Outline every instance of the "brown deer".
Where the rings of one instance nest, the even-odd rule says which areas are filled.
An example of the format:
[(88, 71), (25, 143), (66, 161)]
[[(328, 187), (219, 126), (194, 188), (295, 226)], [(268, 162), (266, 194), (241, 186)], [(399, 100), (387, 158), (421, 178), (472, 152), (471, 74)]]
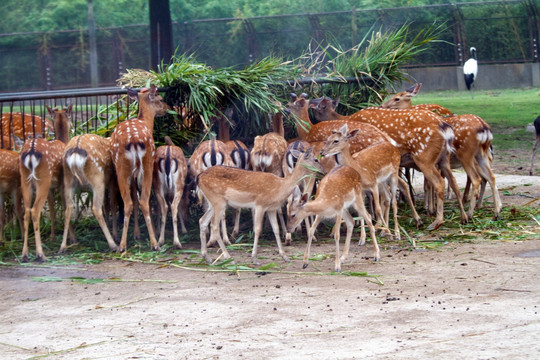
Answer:
[(156, 240), (150, 214), (149, 201), (152, 185), (153, 164), (155, 153), (155, 145), (153, 137), (154, 116), (159, 115), (165, 115), (169, 107), (159, 94), (156, 87), (152, 85), (150, 89), (143, 89), (138, 93), (132, 89), (128, 89), (128, 95), (134, 100), (138, 100), (139, 110), (137, 118), (130, 119), (119, 124), (111, 135), (111, 154), (116, 173), (119, 180), (118, 184), (120, 193), (124, 204), (124, 221), (122, 235), (118, 252), (124, 252), (127, 248), (127, 235), (131, 214), (133, 210), (133, 202), (137, 199), (132, 199), (132, 187), (140, 190), (139, 201), (149, 235), (151, 248), (159, 251), (159, 246)]
[(393, 96), (388, 100), (381, 104), (381, 108), (392, 109), (407, 109), (426, 110), (431, 111), (439, 115), (444, 118), (454, 116), (453, 112), (446, 108), (440, 105), (436, 104), (421, 104), (411, 105), (411, 98), (418, 94), (422, 85), (421, 83), (417, 83), (412, 86), (403, 92), (399, 92)]
[(253, 147), (251, 151), (251, 163), (253, 170), (258, 171), (268, 172), (279, 176), (283, 176), (283, 169), (282, 165), (284, 156), (288, 146), (287, 142), (281, 134), (271, 132), (266, 134), (255, 137)]
[(371, 145), (379, 142), (386, 141), (393, 143), (393, 140), (386, 134), (372, 125), (368, 124), (359, 124), (358, 122), (352, 121), (346, 118), (337, 117), (331, 121), (320, 122), (316, 124), (312, 124), (309, 118), (308, 109), (316, 106), (311, 104), (307, 99), (307, 94), (302, 94), (299, 96), (291, 92), (291, 98), (287, 106), (296, 123), (299, 138), (313, 144), (317, 142), (322, 143), (331, 135), (332, 131), (339, 128), (345, 123), (352, 127), (354, 126), (360, 130), (355, 137), (350, 143), (352, 153), (357, 152)]
[[(213, 166), (233, 166), (231, 158), (227, 155), (228, 151), (227, 147), (221, 140), (205, 140), (199, 144), (199, 145), (194, 151), (189, 160), (189, 172), (191, 179), (191, 184), (195, 184), (197, 177), (203, 172)], [(222, 223), (223, 240), (225, 244), (230, 245), (230, 241), (227, 232), (225, 219)], [(208, 246), (212, 246), (216, 244), (215, 240), (210, 239)], [(206, 211), (208, 207), (208, 203), (203, 203), (203, 207)], [(206, 239), (206, 229), (200, 229), (202, 235), (203, 231)]]
[[(251, 156), (249, 148), (240, 140), (231, 140), (230, 137), (231, 118), (233, 113), (231, 107), (224, 113), (213, 118), (218, 124), (218, 139), (224, 143), (226, 149), (225, 153), (229, 157), (230, 165), (242, 169), (249, 170), (251, 167)], [(239, 233), (241, 209), (237, 209), (235, 214), (234, 225), (232, 235), (236, 237)], [(224, 234), (224, 240), (227, 244), (228, 240), (228, 235)]]
[[(250, 154), (252, 169), (255, 171), (267, 172), (282, 177), (284, 176), (283, 167), (283, 160), (288, 147), (287, 142), (283, 136), (275, 132), (269, 132), (269, 133), (255, 137), (253, 146)], [(277, 213), (283, 232), (286, 233), (286, 244), (290, 246), (291, 240), (291, 234), (287, 232), (282, 210), (280, 208)]]
[(298, 160), (293, 172), (285, 177), (280, 177), (270, 173), (248, 171), (231, 167), (217, 166), (212, 167), (201, 173), (197, 179), (198, 191), (208, 202), (210, 206), (199, 221), (201, 232), (201, 255), (210, 263), (206, 245), (206, 229), (211, 222), (211, 231), (210, 238), (216, 240), (220, 246), (223, 258), (231, 258), (221, 238), (219, 230), (219, 223), (227, 206), (253, 209), (254, 241), (252, 255), (252, 261), (257, 264), (257, 250), (264, 214), (267, 213), (272, 227), (281, 257), (286, 261), (290, 261), (286, 255), (282, 247), (277, 220), (277, 212), (301, 179), (314, 171), (322, 171), (321, 167), (311, 150), (307, 150)]
[(0, 149), (0, 245), (3, 241), (4, 227), (6, 218), (5, 203), (6, 197), (11, 197), (13, 205), (13, 208), (21, 229), (21, 233), (23, 233), (23, 218), (21, 202), (22, 203), (20, 183), (21, 180), (19, 168), (19, 154), (14, 151), (4, 149)]
[(158, 243), (161, 247), (164, 243), (164, 237), (168, 208), (168, 203), (170, 203), (171, 213), (173, 224), (173, 244), (176, 249), (182, 249), (178, 234), (178, 219), (180, 219), (181, 229), (184, 234), (187, 233), (182, 214), (179, 213), (180, 206), (183, 195), (186, 176), (187, 176), (187, 162), (184, 156), (182, 149), (172, 143), (171, 139), (167, 136), (165, 139), (166, 144), (157, 148), (154, 163), (154, 183), (153, 187), (161, 210), (161, 222), (159, 239)]
[[(24, 205), (24, 221), (22, 261), (28, 261), (28, 230), (30, 221), (32, 217), (36, 247), (36, 261), (42, 261), (46, 260), (41, 244), (40, 223), (41, 212), (47, 199), (49, 204), (51, 223), (51, 239), (55, 239), (54, 224), (56, 215), (55, 211), (53, 190), (63, 188), (63, 173), (62, 158), (69, 135), (70, 116), (72, 109), (72, 104), (63, 110), (46, 108), (54, 120), (54, 130), (57, 140), (49, 141), (42, 138), (35, 138), (27, 140), (22, 147), (20, 158), (21, 189)], [(35, 198), (32, 203), (32, 196), (35, 191)], [(63, 199), (63, 191), (60, 192)]]
[(44, 135), (53, 131), (53, 125), (48, 119), (35, 115), (17, 112), (12, 113), (2, 113), (2, 122), (0, 130), (1, 131), (0, 148), (7, 149), (14, 149), (14, 143), (12, 139), (12, 134), (23, 140), (29, 137), (36, 137), (39, 135)]
[[(461, 222), (465, 223), (469, 220), (463, 208), (458, 185), (450, 169), (449, 156), (453, 151), (453, 144), (454, 134), (452, 128), (447, 123), (443, 122), (441, 117), (432, 112), (425, 110), (393, 110), (377, 108), (366, 108), (346, 117), (350, 120), (375, 126), (392, 138), (403, 156), (409, 156), (433, 187), (437, 198), (436, 207), (436, 219), (426, 228), (433, 231), (444, 223), (443, 211), (445, 182), (439, 171), (448, 179), (453, 190), (458, 196), (458, 204), (461, 214)], [(320, 121), (326, 121), (341, 117), (335, 110), (335, 105), (330, 98), (325, 97), (313, 101), (313, 107), (316, 118)]]
[[(491, 168), (492, 159), (491, 146), (493, 135), (490, 127), (484, 120), (474, 114), (465, 114), (445, 117), (444, 121), (453, 127), (455, 137), (453, 143), (456, 152), (452, 155), (451, 167), (456, 168), (462, 165), (467, 175), (467, 183), (462, 201), (466, 202), (469, 198), (469, 184), (473, 186), (467, 215), (471, 219), (475, 208), (481, 205), (486, 180), (491, 185), (494, 199), (494, 219), (498, 218), (502, 205), (496, 184), (495, 177)], [(404, 92), (400, 92), (381, 105), (383, 108), (398, 109), (410, 109), (425, 108), (435, 112), (451, 114), (449, 110), (435, 104), (425, 104), (424, 108), (419, 105), (412, 106), (411, 100), (419, 91), (421, 84), (417, 84)]]
[[(68, 231), (74, 204), (74, 192), (77, 187), (90, 190), (93, 194), (92, 211), (102, 230), (110, 249), (114, 251), (118, 248), (114, 240), (117, 236), (116, 193), (117, 183), (110, 151), (110, 138), (106, 138), (93, 134), (87, 134), (74, 137), (70, 140), (65, 148), (63, 156), (63, 166), (64, 196), (66, 201), (63, 239), (58, 253), (66, 252)], [(103, 207), (107, 190), (109, 194), (109, 199), (111, 203), (113, 235), (110, 233), (103, 214)]]
[(227, 148), (226, 153), (232, 162), (231, 165), (242, 169), (248, 170), (250, 167), (250, 152), (247, 146), (241, 140), (231, 140), (230, 136), (231, 118), (233, 113), (232, 109), (228, 108), (223, 115), (223, 113), (212, 118), (218, 125), (217, 140), (223, 142)]
[[(337, 166), (320, 181), (314, 201), (308, 201), (307, 193), (302, 196), (295, 195), (288, 222), (288, 230), (290, 231), (297, 227), (304, 218), (310, 215), (317, 215), (308, 234), (308, 240), (303, 262), (304, 269), (308, 266), (311, 244), (317, 226), (323, 218), (336, 218), (335, 227), (333, 231), (336, 246), (335, 267), (336, 272), (341, 272), (341, 265), (348, 255), (354, 225), (354, 221), (347, 209), (352, 206), (366, 222), (369, 227), (374, 249), (373, 256), (375, 261), (380, 260), (380, 252), (375, 234), (375, 229), (372, 223), (371, 218), (364, 205), (363, 198), (362, 180), (359, 173), (351, 167), (345, 166)], [(340, 256), (339, 244), (340, 240), (340, 226), (342, 217), (346, 222), (347, 232), (343, 255)]]
[[(361, 176), (363, 190), (372, 192), (375, 208), (375, 215), (387, 229), (388, 227), (389, 209), (391, 204), (393, 212), (394, 226), (394, 232), (396, 239), (400, 239), (399, 225), (397, 215), (397, 201), (396, 190), (400, 187), (411, 209), (413, 217), (418, 227), (422, 224), (421, 220), (415, 209), (404, 182), (399, 176), (400, 158), (401, 158), (399, 150), (394, 146), (387, 142), (382, 142), (371, 146), (351, 156), (349, 141), (355, 136), (358, 129), (348, 131), (348, 127), (345, 123), (339, 130), (334, 130), (332, 134), (325, 143), (324, 147), (321, 151), (321, 155), (326, 156), (337, 156), (339, 164), (349, 166), (356, 170)], [(382, 212), (379, 200), (380, 192), (388, 205)], [(388, 194), (388, 187), (391, 189)]]

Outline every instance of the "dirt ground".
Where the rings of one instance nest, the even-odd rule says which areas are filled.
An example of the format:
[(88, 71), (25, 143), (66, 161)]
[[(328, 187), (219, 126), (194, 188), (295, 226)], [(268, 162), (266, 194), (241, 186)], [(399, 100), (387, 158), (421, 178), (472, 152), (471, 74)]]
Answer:
[[(307, 269), (302, 269), (301, 257), (284, 266), (281, 272), (215, 272), (190, 270), (161, 264), (144, 264), (125, 261), (107, 261), (97, 264), (58, 266), (0, 266), (1, 301), (0, 334), (0, 352), (5, 359), (49, 358), (56, 359), (286, 359), (295, 358), (318, 359), (540, 359), (540, 227), (533, 222), (526, 230), (531, 236), (519, 241), (487, 240), (479, 237), (466, 243), (451, 243), (435, 249), (409, 251), (390, 246), (382, 249), (380, 263), (365, 259), (371, 252), (371, 244), (364, 246), (353, 245), (350, 256), (343, 266), (343, 271), (368, 273), (369, 277), (329, 275), (334, 261), (333, 257), (311, 262)], [(540, 177), (497, 175), (504, 206), (540, 206)], [(265, 263), (275, 262), (283, 264), (273, 244), (269, 243), (259, 249)], [(315, 243), (312, 254), (334, 254), (334, 244)], [(285, 249), (288, 254), (302, 254), (305, 242), (297, 241)], [(249, 251), (232, 251), (237, 260), (248, 262)], [(39, 282), (35, 277), (45, 277), (59, 281)], [(105, 279), (94, 283), (76, 279)], [(456, 174), (460, 183), (464, 184), (464, 175)]]

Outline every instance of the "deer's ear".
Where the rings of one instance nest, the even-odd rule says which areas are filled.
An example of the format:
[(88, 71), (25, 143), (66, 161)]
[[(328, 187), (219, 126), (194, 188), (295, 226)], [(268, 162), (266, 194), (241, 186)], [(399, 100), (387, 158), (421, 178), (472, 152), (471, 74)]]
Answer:
[(50, 107), (47, 105), (45, 105), (46, 108), (51, 117), (54, 118), (55, 116), (55, 110)]
[(415, 84), (406, 90), (406, 92), (410, 98), (411, 97), (416, 96), (419, 92), (422, 85), (422, 83), (419, 83)]
[(342, 125), (339, 129), (338, 133), (339, 133), (344, 136), (347, 134), (348, 130), (348, 126), (349, 125), (346, 124)]
[(302, 193), (298, 186), (295, 186), (292, 193), (292, 202), (294, 202), (301, 198), (302, 194)]
[(12, 134), (13, 144), (14, 142), (14, 148), (19, 151), (20, 151), (20, 149), (24, 144), (24, 140), (17, 136), (18, 135)]
[(337, 99), (332, 100), (332, 106), (334, 110), (336, 109), (339, 104), (340, 100), (340, 97), (335, 98)]
[(130, 98), (135, 101), (139, 100), (138, 99), (138, 92), (135, 90), (131, 88), (127, 88), (127, 93)]
[(360, 129), (353, 129), (355, 130), (351, 130), (347, 135), (347, 138), (352, 138), (356, 136)]
[(157, 87), (153, 84), (151, 84), (150, 88), (149, 97), (151, 100), (154, 99), (155, 96), (158, 95)]

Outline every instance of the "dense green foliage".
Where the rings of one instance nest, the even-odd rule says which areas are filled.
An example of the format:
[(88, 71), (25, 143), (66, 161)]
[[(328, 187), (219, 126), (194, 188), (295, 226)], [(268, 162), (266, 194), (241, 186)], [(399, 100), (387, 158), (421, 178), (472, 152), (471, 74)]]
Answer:
[[(448, 0), (320, 0), (305, 1), (285, 0), (262, 1), (234, 0), (225, 1), (218, 0), (170, 0), (171, 16), (173, 21), (181, 22), (199, 19), (266, 16), (351, 10), (354, 6), (358, 9), (381, 8), (415, 6), (450, 3)], [(5, 33), (37, 31), (48, 31), (87, 28), (87, 0), (3, 0), (0, 5), (0, 13), (7, 14), (0, 23), (0, 34)], [(96, 26), (105, 27), (148, 23), (148, 0), (93, 0)], [(458, 0), (451, 3), (462, 3), (472, 2), (472, 0)]]
[[(326, 47), (329, 43), (340, 49), (352, 49), (375, 27), (384, 32), (395, 29), (406, 23), (410, 24), (408, 41), (433, 23), (445, 24), (445, 31), (438, 34), (442, 42), (429, 44), (429, 49), (410, 58), (408, 65), (460, 65), (467, 57), (467, 47), (473, 45), (480, 46), (478, 54), (481, 61), (494, 62), (533, 61), (534, 17), (538, 18), (539, 0), (459, 3), (455, 5), (425, 0), (405, 1), (335, 0), (302, 2), (289, 0), (261, 1), (256, 2), (243, 0), (221, 1), (170, 0), (171, 14), (173, 22), (173, 41), (178, 53), (194, 55), (199, 62), (216, 68), (235, 67), (240, 69), (269, 56), (290, 59), (298, 58), (309, 48)], [(21, 91), (90, 86), (88, 22), (88, 0), (5, 0), (0, 5), (0, 11), (8, 15), (0, 24), (0, 49), (2, 56), (0, 91)], [(93, 0), (94, 16), (97, 29), (98, 82), (100, 86), (113, 85), (121, 73), (133, 68), (150, 69), (149, 52), (148, 0)]]

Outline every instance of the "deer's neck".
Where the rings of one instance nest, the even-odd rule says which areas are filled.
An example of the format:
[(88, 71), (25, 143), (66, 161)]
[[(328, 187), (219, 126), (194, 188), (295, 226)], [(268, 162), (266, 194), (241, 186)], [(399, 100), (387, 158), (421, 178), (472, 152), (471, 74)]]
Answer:
[(226, 142), (230, 140), (230, 126), (227, 120), (228, 119), (220, 118), (218, 121), (218, 139), (224, 142)]
[(142, 102), (139, 105), (139, 110), (137, 118), (142, 121), (143, 121), (147, 124), (148, 128), (152, 130), (153, 128), (154, 122), (155, 112), (151, 110), (149, 105)]
[(284, 136), (284, 129), (283, 120), (283, 116), (282, 114), (278, 112), (272, 116), (273, 130), (275, 132), (282, 136)]
[(352, 156), (350, 152), (350, 146), (348, 143), (341, 151), (340, 153), (336, 154), (336, 161), (339, 165), (343, 165), (353, 167), (354, 169), (354, 163), (355, 165), (354, 159)]
[(304, 176), (308, 175), (312, 172), (308, 168), (299, 162), (298, 161), (292, 172), (288, 176), (284, 177), (280, 190), (283, 189), (283, 191), (287, 196), (291, 193), (295, 186), (297, 186)]
[(306, 109), (301, 109), (298, 113), (293, 114), (296, 115), (295, 120), (297, 126), (297, 131), (299, 138), (303, 140), (307, 138), (307, 134), (308, 135), (310, 130), (313, 125), (310, 120), (308, 110)]
[(69, 140), (69, 120), (67, 116), (61, 116), (56, 119), (55, 124), (55, 135), (56, 139), (64, 143), (66, 145)]

